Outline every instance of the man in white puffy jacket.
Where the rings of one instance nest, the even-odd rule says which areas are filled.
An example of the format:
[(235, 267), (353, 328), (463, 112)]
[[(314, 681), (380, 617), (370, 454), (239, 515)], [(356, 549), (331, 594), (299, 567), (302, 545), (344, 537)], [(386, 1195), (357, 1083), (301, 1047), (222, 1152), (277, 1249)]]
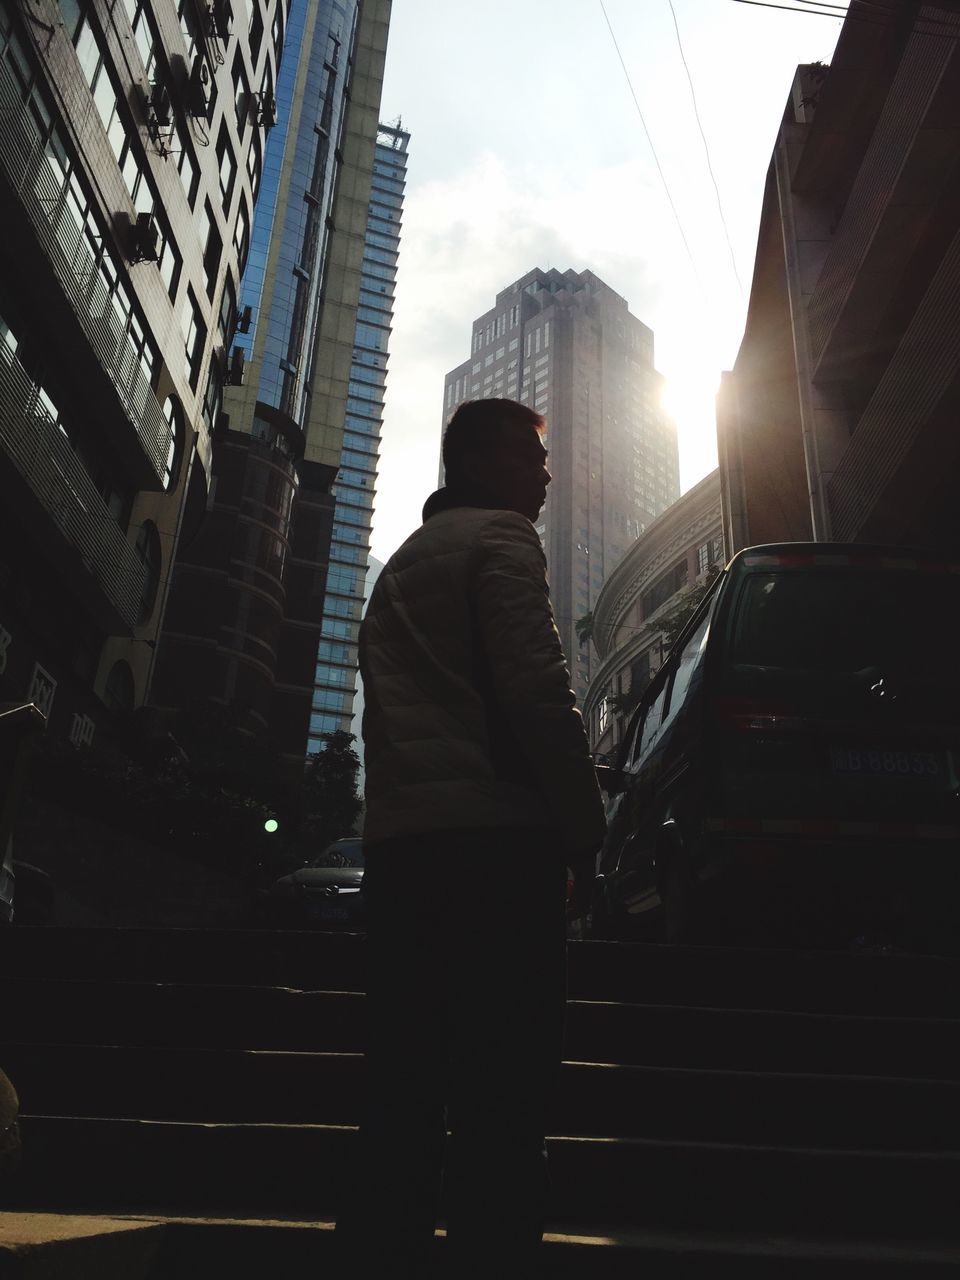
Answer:
[(545, 1122), (561, 1059), (565, 982), (565, 868), (574, 868), (577, 899), (587, 895), (605, 827), (602, 802), (550, 605), (543, 551), (535, 527), (550, 482), (542, 416), (511, 400), (480, 400), (461, 405), (450, 421), (442, 446), (447, 485), (427, 500), (423, 525), (393, 555), (378, 580), (361, 630), (360, 661), (365, 693), (366, 809), (365, 827), (369, 1030), (366, 1107), (361, 1132), (359, 1189), (338, 1227), (352, 1270), (381, 1279), (427, 1276), (443, 1171), (447, 1247), (456, 1276), (537, 1275), (546, 1204)]

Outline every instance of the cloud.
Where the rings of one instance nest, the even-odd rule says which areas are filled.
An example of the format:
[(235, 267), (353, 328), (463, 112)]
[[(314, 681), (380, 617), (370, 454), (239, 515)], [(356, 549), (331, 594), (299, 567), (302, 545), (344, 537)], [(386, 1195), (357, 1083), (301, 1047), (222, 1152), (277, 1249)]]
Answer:
[(535, 159), (509, 165), (489, 150), (450, 179), (434, 179), (410, 191), (404, 210), (373, 551), (383, 560), (419, 522), (419, 507), (436, 482), (443, 414), (442, 397), (444, 375), (469, 355), (471, 320), (493, 306), (496, 294), (533, 267), (592, 270), (627, 300), (632, 312), (655, 329), (662, 318), (689, 335), (701, 321), (691, 273), (661, 194), (642, 162), (632, 158), (588, 173), (583, 170), (540, 172)]

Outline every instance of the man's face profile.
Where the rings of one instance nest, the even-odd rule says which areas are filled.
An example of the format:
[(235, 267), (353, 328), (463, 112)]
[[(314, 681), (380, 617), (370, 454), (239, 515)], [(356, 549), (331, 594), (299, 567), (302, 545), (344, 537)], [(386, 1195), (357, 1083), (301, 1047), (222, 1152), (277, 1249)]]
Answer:
[(515, 511), (533, 521), (538, 518), (545, 501), (547, 487), (552, 478), (547, 466), (547, 452), (540, 434), (533, 426), (527, 427), (511, 425), (497, 432), (497, 438), (481, 453), (473, 454), (470, 459), (472, 472), (482, 487), (507, 509)]

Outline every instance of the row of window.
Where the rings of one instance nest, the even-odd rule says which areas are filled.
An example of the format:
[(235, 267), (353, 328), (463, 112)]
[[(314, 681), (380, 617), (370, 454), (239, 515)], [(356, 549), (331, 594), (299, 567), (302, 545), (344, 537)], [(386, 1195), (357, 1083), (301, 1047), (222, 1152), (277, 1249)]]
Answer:
[(508, 311), (497, 316), (484, 327), (474, 330), (472, 350), (475, 354), (482, 346), (487, 345), (496, 340), (509, 329), (515, 327), (519, 323), (520, 311), (519, 302), (510, 307)]
[(158, 357), (141, 320), (135, 312), (132, 297), (108, 247), (108, 238), (82, 177), (69, 152), (61, 126), (56, 123), (17, 36), (0, 18), (0, 60), (13, 72), (37, 130), (46, 165), (41, 197), (46, 205), (52, 228), (72, 265), (75, 277), (81, 282), (91, 313), (99, 315), (116, 336), (119, 351), (126, 350), (130, 362), (139, 369), (145, 384), (152, 385)]

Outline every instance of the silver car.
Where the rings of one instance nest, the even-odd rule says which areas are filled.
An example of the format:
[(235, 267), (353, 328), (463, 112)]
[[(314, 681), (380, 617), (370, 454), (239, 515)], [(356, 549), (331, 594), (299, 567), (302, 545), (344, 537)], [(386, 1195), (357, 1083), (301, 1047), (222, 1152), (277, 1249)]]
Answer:
[(266, 893), (268, 913), (272, 922), (296, 926), (311, 926), (325, 928), (357, 928), (363, 926), (363, 904), (361, 890), (364, 868), (362, 841), (356, 836), (335, 841), (315, 858), (299, 869), (276, 880)]

